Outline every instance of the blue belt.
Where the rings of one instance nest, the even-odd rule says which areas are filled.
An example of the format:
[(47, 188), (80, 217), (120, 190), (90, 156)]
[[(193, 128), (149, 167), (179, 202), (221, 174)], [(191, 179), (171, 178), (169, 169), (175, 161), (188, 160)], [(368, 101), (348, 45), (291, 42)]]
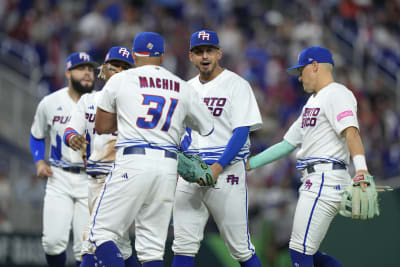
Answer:
[[(130, 147), (125, 147), (123, 151), (123, 155), (132, 154), (140, 154), (145, 155), (146, 153), (145, 147), (132, 146)], [(177, 153), (171, 151), (163, 150), (164, 152), (164, 156), (167, 158), (169, 158), (177, 160)], [(152, 149), (157, 149), (159, 148), (149, 148)], [(162, 150), (162, 149), (158, 149), (160, 150)]]
[[(332, 170), (341, 170), (346, 169), (346, 165), (341, 163), (334, 162), (333, 164), (332, 162)], [(313, 173), (315, 172), (314, 165), (317, 165), (315, 164), (311, 164), (313, 165), (308, 165), (305, 169), (305, 171), (306, 169), (308, 174)]]
[(62, 167), (63, 170), (66, 171), (77, 174), (81, 172), (81, 171), (85, 171), (85, 168), (81, 167), (74, 166), (70, 167)]

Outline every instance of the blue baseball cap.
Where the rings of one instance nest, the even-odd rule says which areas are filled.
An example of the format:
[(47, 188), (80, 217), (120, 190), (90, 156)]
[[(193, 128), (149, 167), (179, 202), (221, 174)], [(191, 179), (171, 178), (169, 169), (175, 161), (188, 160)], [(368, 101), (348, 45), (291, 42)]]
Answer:
[(68, 57), (66, 60), (66, 70), (70, 70), (80, 65), (84, 65), (85, 64), (93, 66), (95, 69), (98, 65), (99, 64), (95, 62), (90, 55), (85, 52), (77, 52), (68, 56)]
[(201, 30), (192, 34), (190, 42), (190, 51), (194, 48), (198, 46), (204, 45), (208, 45), (213, 46), (220, 49), (218, 36), (216, 32), (208, 30)]
[(295, 75), (295, 76), (299, 75), (298, 70), (298, 68), (300, 68), (312, 63), (316, 61), (319, 63), (329, 63), (333, 65), (334, 65), (334, 63), (331, 52), (327, 49), (323, 47), (315, 46), (304, 49), (299, 55), (298, 60), (298, 64), (294, 66), (287, 69), (288, 74)]
[(143, 56), (158, 57), (162, 56), (163, 53), (164, 55), (164, 40), (162, 36), (157, 33), (151, 32), (143, 32), (137, 35), (136, 34), (133, 44), (133, 52), (134, 52), (136, 56)]
[(131, 52), (128, 48), (117, 46), (115, 46), (110, 49), (106, 55), (104, 62), (105, 63), (106, 63), (112, 60), (116, 60), (123, 61), (127, 63), (132, 67), (134, 65), (134, 61)]

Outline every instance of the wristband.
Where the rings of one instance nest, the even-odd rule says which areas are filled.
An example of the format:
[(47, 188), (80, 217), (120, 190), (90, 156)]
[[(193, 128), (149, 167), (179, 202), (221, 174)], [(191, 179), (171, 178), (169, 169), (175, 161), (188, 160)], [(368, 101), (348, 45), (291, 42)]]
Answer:
[(365, 156), (360, 154), (353, 156), (353, 161), (355, 168), (356, 171), (363, 170), (368, 170), (366, 163)]

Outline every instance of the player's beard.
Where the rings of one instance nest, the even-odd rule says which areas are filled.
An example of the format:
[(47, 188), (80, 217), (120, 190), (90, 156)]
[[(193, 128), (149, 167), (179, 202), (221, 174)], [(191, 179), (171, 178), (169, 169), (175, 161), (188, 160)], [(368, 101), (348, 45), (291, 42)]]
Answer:
[(200, 64), (199, 64), (198, 68), (200, 72), (203, 77), (210, 77), (214, 72), (216, 68), (217, 64), (213, 63), (210, 63), (209, 67), (207, 69), (203, 69), (205, 68)]
[(75, 90), (79, 93), (82, 94), (89, 93), (93, 90), (94, 86), (94, 82), (93, 81), (91, 85), (88, 85), (86, 86), (82, 85), (81, 81), (75, 80), (71, 75), (71, 84), (74, 89)]

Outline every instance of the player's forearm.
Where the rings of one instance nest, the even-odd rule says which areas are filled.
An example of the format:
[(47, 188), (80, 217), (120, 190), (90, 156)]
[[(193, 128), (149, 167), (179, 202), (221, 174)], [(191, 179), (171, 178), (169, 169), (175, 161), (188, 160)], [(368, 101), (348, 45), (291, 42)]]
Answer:
[(116, 114), (107, 112), (99, 108), (97, 108), (96, 116), (95, 121), (95, 129), (98, 134), (111, 134), (117, 131), (117, 121)]
[(41, 160), (44, 160), (45, 156), (45, 139), (39, 139), (35, 138), (31, 133), (30, 140), (30, 147), (33, 158), (35, 163), (36, 163)]
[(364, 148), (362, 142), (361, 137), (357, 128), (353, 127), (347, 127), (343, 132), (344, 137), (345, 137), (348, 148), (354, 164), (356, 171), (357, 175), (361, 171), (366, 172), (368, 169), (366, 163)]
[(233, 160), (240, 151), (245, 143), (246, 143), (248, 136), (250, 127), (239, 127), (235, 129), (234, 128), (233, 134), (228, 143), (224, 152), (220, 158), (217, 162), (218, 163), (224, 168)]
[(249, 159), (250, 169), (254, 169), (277, 160), (289, 154), (294, 151), (296, 147), (284, 140), (283, 141), (272, 146), (260, 153), (255, 156), (254, 156)]
[(356, 155), (363, 155), (365, 154), (361, 138), (358, 129), (354, 127), (349, 127), (344, 130), (343, 134), (346, 140), (346, 141), (351, 157), (353, 157)]

